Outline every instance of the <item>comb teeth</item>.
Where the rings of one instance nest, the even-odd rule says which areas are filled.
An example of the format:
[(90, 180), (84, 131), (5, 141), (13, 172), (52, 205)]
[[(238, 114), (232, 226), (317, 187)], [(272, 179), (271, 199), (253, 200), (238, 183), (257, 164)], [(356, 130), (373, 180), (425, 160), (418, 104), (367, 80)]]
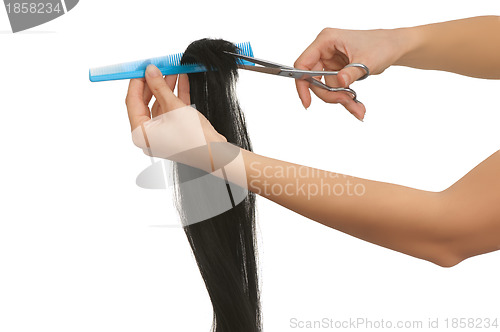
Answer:
[(236, 44), (238, 51), (239, 54), (251, 57), (254, 57), (253, 52), (251, 47), (250, 42), (246, 42), (242, 43)]
[[(153, 64), (159, 68), (164, 75), (200, 72), (206, 71), (206, 68), (197, 64), (180, 64), (183, 53), (175, 54), (159, 57), (118, 64), (90, 69), (89, 74), (89, 79), (93, 82), (113, 80), (137, 78), (144, 77), (146, 68), (149, 64)], [(234, 45), (237, 47), (237, 53), (248, 56), (254, 57), (250, 42), (242, 42)], [(253, 65), (255, 64), (242, 60), (240, 61), (244, 64)]]

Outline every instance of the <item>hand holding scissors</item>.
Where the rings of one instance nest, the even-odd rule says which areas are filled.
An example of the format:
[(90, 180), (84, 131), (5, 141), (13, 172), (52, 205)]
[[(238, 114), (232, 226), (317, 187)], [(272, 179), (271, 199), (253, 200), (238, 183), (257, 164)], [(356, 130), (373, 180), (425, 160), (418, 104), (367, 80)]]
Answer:
[[(299, 69), (292, 67), (264, 60), (235, 53), (224, 52), (238, 58), (260, 65), (261, 66), (254, 66), (239, 64), (238, 67), (242, 69), (275, 75), (291, 78), (298, 80), (303, 80), (308, 82), (313, 86), (323, 89), (330, 92), (346, 92), (350, 94), (353, 101), (359, 103), (356, 92), (352, 89), (348, 87), (333, 87), (326, 84), (315, 78), (323, 76), (328, 77), (334, 75), (338, 75), (340, 71), (308, 70)], [(347, 65), (343, 68), (353, 67), (351, 68), (360, 68), (366, 73), (356, 80), (362, 80), (368, 77), (370, 73), (368, 67), (360, 63), (352, 63)]]

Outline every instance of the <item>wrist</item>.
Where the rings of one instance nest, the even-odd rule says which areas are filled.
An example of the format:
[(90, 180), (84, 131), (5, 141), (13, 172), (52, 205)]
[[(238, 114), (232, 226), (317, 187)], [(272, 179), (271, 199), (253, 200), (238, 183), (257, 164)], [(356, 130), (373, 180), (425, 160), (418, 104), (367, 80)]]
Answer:
[(398, 28), (393, 30), (394, 38), (397, 51), (396, 52), (397, 56), (394, 65), (403, 66), (411, 66), (417, 61), (417, 54), (423, 45), (424, 41), (423, 30), (418, 27), (409, 27), (405, 28)]

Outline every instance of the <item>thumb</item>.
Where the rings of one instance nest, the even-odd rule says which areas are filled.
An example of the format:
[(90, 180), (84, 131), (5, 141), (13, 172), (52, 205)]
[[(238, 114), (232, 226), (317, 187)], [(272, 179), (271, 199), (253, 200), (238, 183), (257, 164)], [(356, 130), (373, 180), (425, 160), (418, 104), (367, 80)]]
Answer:
[(346, 87), (346, 88), (351, 84), (366, 74), (364, 70), (358, 67), (344, 67), (343, 69), (339, 71), (338, 75), (338, 80), (342, 87)]
[(182, 107), (186, 105), (175, 96), (172, 91), (167, 84), (160, 70), (154, 65), (151, 64), (147, 66), (145, 75), (146, 81), (151, 91), (160, 104), (161, 109), (165, 112), (171, 111), (171, 110)]

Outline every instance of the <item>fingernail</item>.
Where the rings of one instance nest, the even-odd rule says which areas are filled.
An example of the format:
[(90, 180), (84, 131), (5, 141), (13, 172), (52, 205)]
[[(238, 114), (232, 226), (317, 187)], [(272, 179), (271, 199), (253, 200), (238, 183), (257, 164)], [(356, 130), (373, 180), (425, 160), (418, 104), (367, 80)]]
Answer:
[(161, 71), (154, 65), (151, 64), (147, 66), (146, 70), (146, 74), (151, 77), (157, 77), (162, 75)]
[(359, 115), (355, 113), (351, 113), (356, 119), (362, 122), (363, 122), (363, 118), (359, 116)]

